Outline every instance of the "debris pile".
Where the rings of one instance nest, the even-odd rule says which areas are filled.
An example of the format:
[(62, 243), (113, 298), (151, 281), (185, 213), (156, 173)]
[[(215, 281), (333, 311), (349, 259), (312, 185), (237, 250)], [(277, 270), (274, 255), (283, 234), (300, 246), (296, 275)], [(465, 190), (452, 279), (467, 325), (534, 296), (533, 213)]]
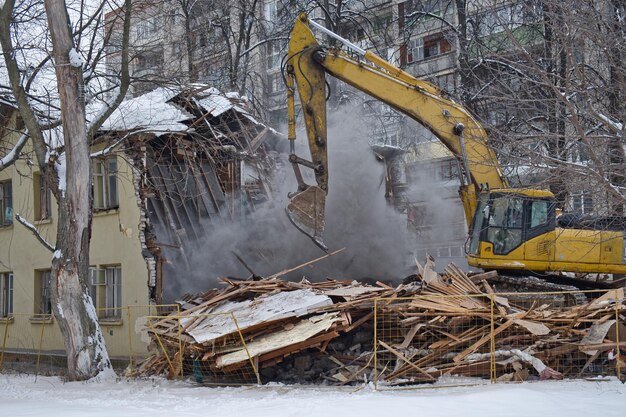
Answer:
[[(290, 282), (280, 279), (281, 274), (254, 280), (222, 279), (226, 286), (221, 289), (214, 289), (181, 302), (181, 312), (151, 322), (149, 333), (154, 341), (170, 354), (164, 355), (163, 350), (134, 369), (139, 374), (168, 372), (172, 376), (179, 375), (180, 366), (203, 382), (223, 382), (247, 369), (261, 381), (306, 382), (345, 384), (375, 380), (387, 384), (433, 382), (452, 376), (525, 380), (529, 378), (563, 378), (615, 373), (617, 336), (621, 347), (625, 345), (626, 327), (616, 321), (624, 322), (624, 290), (612, 290), (589, 302), (571, 307), (541, 302), (525, 308), (515, 305), (489, 285), (485, 279), (493, 275), (468, 276), (453, 264), (448, 265), (442, 275), (435, 272), (429, 260), (413, 278), (394, 288), (380, 281), (371, 286), (353, 281), (330, 280), (314, 283), (306, 281)], [(182, 359), (177, 353), (182, 346)]]

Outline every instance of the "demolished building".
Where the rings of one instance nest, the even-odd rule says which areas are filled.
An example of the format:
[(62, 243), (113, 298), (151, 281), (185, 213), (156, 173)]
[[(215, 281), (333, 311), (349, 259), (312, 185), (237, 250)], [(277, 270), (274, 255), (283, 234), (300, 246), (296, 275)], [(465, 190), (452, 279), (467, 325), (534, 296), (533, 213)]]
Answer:
[(103, 126), (97, 142), (106, 144), (103, 152), (121, 150), (135, 169), (134, 186), (141, 213), (140, 236), (144, 256), (149, 269), (151, 298), (157, 303), (171, 300), (186, 291), (184, 280), (195, 272), (189, 258), (189, 252), (201, 250), (197, 245), (210, 233), (213, 225), (231, 221), (239, 221), (265, 201), (271, 198), (270, 178), (276, 163), (275, 153), (268, 150), (264, 143), (280, 138), (280, 133), (254, 119), (247, 98), (235, 93), (222, 93), (216, 89), (202, 84), (181, 91), (161, 88), (123, 103)]
[[(123, 102), (99, 131), (92, 146), (92, 161), (94, 209), (90, 253), (90, 274), (86, 283), (96, 309), (110, 355), (114, 358), (146, 355), (147, 343), (133, 336), (137, 319), (154, 311), (151, 306), (168, 300), (167, 288), (173, 290), (170, 299), (190, 290), (183, 289), (192, 272), (187, 260), (192, 249), (203, 252), (199, 242), (219, 224), (238, 223), (273, 196), (267, 181), (276, 159), (265, 144), (280, 137), (277, 132), (256, 120), (247, 99), (234, 93), (224, 94), (205, 85), (195, 85), (188, 88), (163, 88)], [(0, 321), (2, 325), (3, 353), (34, 352), (39, 345), (42, 354), (63, 355), (63, 339), (52, 315), (50, 294), (51, 270), (50, 264), (51, 254), (37, 239), (33, 232), (18, 221), (18, 217), (34, 227), (53, 247), (58, 223), (56, 201), (37, 167), (31, 163), (32, 151), (28, 142), (14, 164), (0, 172)], [(12, 106), (2, 104), (3, 127), (0, 131), (0, 155), (13, 148), (21, 135), (19, 119), (11, 115)], [(54, 129), (49, 131), (51, 152), (61, 156), (63, 150), (62, 133)]]

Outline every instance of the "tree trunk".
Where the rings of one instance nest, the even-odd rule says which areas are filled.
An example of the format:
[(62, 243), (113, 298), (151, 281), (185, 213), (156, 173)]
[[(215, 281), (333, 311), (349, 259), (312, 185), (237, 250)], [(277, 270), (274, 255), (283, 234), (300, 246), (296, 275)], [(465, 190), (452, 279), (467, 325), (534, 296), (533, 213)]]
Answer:
[(93, 303), (87, 291), (87, 284), (92, 213), (91, 176), (89, 146), (86, 126), (82, 66), (76, 59), (69, 18), (64, 0), (45, 0), (46, 13), (53, 47), (53, 54), (62, 114), (65, 151), (65, 170), (58, 168), (59, 185), (57, 195), (59, 221), (56, 240), (56, 250), (52, 264), (52, 303), (54, 315), (60, 326), (67, 355), (69, 380), (89, 379), (104, 371), (107, 376), (113, 374)]

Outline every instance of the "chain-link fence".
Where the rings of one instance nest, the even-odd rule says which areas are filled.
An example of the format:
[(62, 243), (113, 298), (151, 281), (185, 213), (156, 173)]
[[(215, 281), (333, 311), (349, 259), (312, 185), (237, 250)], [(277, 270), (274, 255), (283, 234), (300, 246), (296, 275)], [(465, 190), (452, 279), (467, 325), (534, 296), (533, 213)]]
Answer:
[[(7, 317), (0, 318), (0, 370), (12, 370), (22, 372), (33, 372), (37, 374), (62, 374), (66, 368), (64, 343), (58, 324), (51, 314), (38, 314), (14, 313)], [(161, 305), (129, 306), (118, 308), (99, 309), (97, 312), (103, 335), (109, 354), (115, 367), (121, 369), (128, 367), (131, 371), (135, 364), (151, 354), (149, 349), (151, 341), (147, 331), (148, 317), (176, 313), (180, 307), (176, 304)]]
[[(223, 385), (261, 384), (256, 358), (252, 357), (238, 323), (234, 314), (230, 312), (221, 313), (185, 315), (153, 316), (148, 317), (147, 327), (154, 337), (163, 355), (153, 358), (162, 362), (159, 364), (151, 363), (149, 367), (167, 373), (169, 377), (182, 377), (192, 376), (196, 382), (208, 385), (212, 384)], [(202, 340), (204, 346), (210, 348), (195, 352), (193, 345), (198, 339)], [(229, 330), (222, 333), (216, 327)]]
[(625, 369), (624, 352), (626, 345), (625, 310), (623, 290), (611, 290), (604, 293), (584, 292), (484, 294), (455, 296), (433, 295), (375, 300), (373, 380), (378, 389), (426, 383), (442, 386), (498, 382), (526, 381), (540, 379), (623, 377)]
[[(569, 378), (625, 377), (626, 327), (626, 308), (623, 289), (603, 292), (510, 293), (465, 295), (425, 295), (408, 298), (377, 299), (367, 325), (373, 325), (373, 353), (364, 367), (372, 370), (370, 378), (378, 389), (426, 384), (440, 386)], [(250, 351), (233, 313), (181, 315), (177, 304), (124, 307), (114, 312), (101, 312), (100, 323), (110, 356), (127, 370), (127, 375), (140, 375), (143, 368), (175, 378), (189, 377), (203, 384), (261, 384), (257, 359), (269, 354), (260, 345)], [(63, 342), (57, 323), (50, 315), (16, 314), (0, 319), (0, 368), (44, 374), (62, 373), (66, 365)], [(213, 326), (221, 326), (222, 330), (212, 334)], [(193, 351), (200, 344), (203, 350)]]

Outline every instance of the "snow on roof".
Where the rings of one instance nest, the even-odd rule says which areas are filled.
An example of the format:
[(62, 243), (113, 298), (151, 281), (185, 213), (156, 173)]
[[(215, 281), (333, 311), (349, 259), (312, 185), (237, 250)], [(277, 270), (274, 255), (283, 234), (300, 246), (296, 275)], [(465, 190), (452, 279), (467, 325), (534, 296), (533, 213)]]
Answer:
[[(247, 111), (233, 102), (237, 100), (243, 100), (237, 92), (228, 92), (224, 94), (215, 88), (209, 88), (200, 94), (196, 101), (200, 105), (204, 108), (206, 112), (210, 113), (212, 116), (217, 117), (229, 110), (233, 110), (243, 114), (249, 116)], [(257, 124), (259, 123), (252, 119), (252, 120)]]
[(183, 122), (186, 120), (193, 118), (193, 116), (175, 104), (168, 102), (181, 92), (178, 90), (167, 88), (157, 88), (157, 89), (135, 98), (123, 102), (104, 123), (100, 130), (116, 130), (120, 131), (139, 130), (147, 131), (159, 135), (171, 132), (180, 132), (187, 131), (188, 127)]

